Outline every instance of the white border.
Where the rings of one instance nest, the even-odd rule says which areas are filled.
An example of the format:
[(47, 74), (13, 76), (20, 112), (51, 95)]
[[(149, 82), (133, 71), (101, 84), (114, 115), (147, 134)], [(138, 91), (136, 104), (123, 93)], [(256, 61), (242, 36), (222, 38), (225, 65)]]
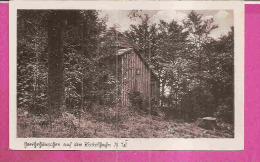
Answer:
[(245, 4), (260, 4), (260, 2), (258, 1), (245, 1)]
[[(243, 150), (244, 148), (244, 2), (215, 2), (203, 1), (205, 2), (177, 1), (145, 2), (113, 2), (101, 1), (95, 2), (91, 1), (85, 2), (80, 1), (76, 2), (69, 1), (57, 2), (52, 1), (38, 2), (16, 2), (12, 1), (8, 3), (10, 7), (9, 10), (9, 50), (10, 54), (9, 65), (9, 104), (10, 108), (9, 119), (9, 148), (15, 150)], [(17, 123), (16, 112), (16, 60), (17, 41), (16, 40), (17, 30), (17, 9), (87, 9), (110, 10), (129, 10), (133, 9), (152, 10), (234, 10), (235, 44), (235, 123), (235, 138), (228, 139), (198, 138), (194, 139), (174, 138), (112, 138), (16, 138), (16, 127)], [(111, 143), (112, 145), (116, 142), (123, 142), (124, 140), (128, 140), (127, 147), (109, 148), (99, 148), (95, 147), (79, 148), (72, 146), (71, 148), (57, 147), (54, 149), (50, 148), (46, 149), (33, 148), (29, 149), (24, 149), (24, 141), (31, 142), (37, 141), (48, 142), (96, 142)]]

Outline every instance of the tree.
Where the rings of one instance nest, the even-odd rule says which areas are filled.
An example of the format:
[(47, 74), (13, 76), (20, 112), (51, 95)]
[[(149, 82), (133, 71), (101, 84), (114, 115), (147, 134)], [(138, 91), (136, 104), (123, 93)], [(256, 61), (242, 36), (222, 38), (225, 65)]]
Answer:
[(150, 19), (148, 15), (139, 11), (133, 11), (129, 16), (131, 19), (138, 20), (138, 19), (142, 22), (137, 25), (131, 25), (131, 29), (127, 32), (125, 32), (125, 34), (134, 44), (138, 45), (138, 47), (142, 52), (145, 59), (150, 61), (151, 63), (152, 61), (152, 56), (153, 58), (155, 53), (154, 50), (156, 49), (157, 33), (156, 25), (154, 24), (148, 24), (150, 23)]
[(66, 97), (67, 109), (73, 111), (76, 115), (80, 115), (80, 111), (81, 112), (88, 109), (90, 100), (94, 101), (93, 96), (93, 92), (95, 88), (94, 83), (96, 81), (95, 77), (99, 75), (95, 69), (97, 64), (97, 60), (100, 56), (99, 51), (100, 42), (99, 42), (101, 31), (104, 30), (103, 24), (98, 20), (96, 11), (92, 10), (90, 11), (78, 11), (75, 24), (71, 23), (67, 23), (65, 30), (64, 36), (64, 40), (65, 66), (65, 76), (66, 80), (65, 84), (66, 88)]
[(63, 46), (63, 40), (62, 36), (64, 24), (64, 19), (66, 16), (66, 11), (51, 11), (48, 16), (48, 30), (47, 28), (48, 36), (48, 68), (49, 66), (48, 73), (48, 106), (50, 113), (56, 116), (60, 116), (61, 114), (61, 109), (63, 105), (64, 99), (64, 74), (63, 76), (64, 68), (63, 63), (64, 59)]
[(41, 10), (39, 11), (32, 11), (22, 10), (18, 12), (18, 21), (19, 29), (18, 27), (17, 58), (18, 56), (17, 63), (17, 90), (18, 108), (22, 108), (32, 113), (38, 114), (46, 112), (46, 94), (47, 72), (47, 34), (45, 28), (45, 18), (48, 13), (49, 12)]
[[(180, 59), (185, 54), (186, 50), (188, 32), (183, 31), (183, 27), (173, 20), (169, 23), (166, 22), (161, 20), (159, 24), (158, 25), (158, 40), (156, 45), (155, 56), (152, 60), (154, 61), (153, 65), (155, 65), (155, 68), (158, 73), (159, 80), (161, 81), (161, 107), (164, 104), (165, 92), (166, 89), (171, 89), (171, 93), (176, 93), (176, 95), (172, 95), (175, 96), (177, 95), (177, 87), (174, 88), (174, 83), (177, 83), (176, 78), (177, 80), (180, 76), (175, 76), (176, 72), (175, 70), (177, 67), (177, 63)], [(172, 100), (176, 102), (176, 97)]]
[[(209, 109), (213, 109), (209, 105), (205, 105), (205, 103), (211, 102), (210, 90), (210, 86), (205, 82), (210, 75), (209, 74), (208, 67), (203, 63), (208, 59), (203, 50), (203, 45), (211, 40), (210, 35), (211, 31), (217, 28), (218, 26), (214, 24), (213, 18), (207, 19), (204, 18), (199, 14), (192, 10), (189, 14), (187, 19), (183, 21), (185, 29), (190, 33), (188, 38), (190, 43), (188, 47), (190, 52), (191, 63), (193, 71), (192, 78), (188, 81), (193, 85), (186, 94), (186, 97), (189, 97), (188, 93), (192, 93), (195, 97), (193, 101), (195, 106), (186, 106), (186, 111), (191, 112), (187, 118), (191, 119), (195, 119), (199, 116), (209, 116), (213, 115)], [(194, 93), (191, 91), (195, 90), (198, 92)], [(205, 97), (210, 97), (207, 99), (203, 98)]]
[(204, 45), (204, 51), (208, 56), (207, 65), (209, 69), (211, 77), (207, 81), (211, 86), (211, 90), (214, 97), (214, 104), (217, 107), (213, 111), (217, 116), (227, 122), (232, 123), (234, 120), (234, 27), (231, 27), (230, 32), (226, 35), (220, 37), (219, 40), (214, 40)]

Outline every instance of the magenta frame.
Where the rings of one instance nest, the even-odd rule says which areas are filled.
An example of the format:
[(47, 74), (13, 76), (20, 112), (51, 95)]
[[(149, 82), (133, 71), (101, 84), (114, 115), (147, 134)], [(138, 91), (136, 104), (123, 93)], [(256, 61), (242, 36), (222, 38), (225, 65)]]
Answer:
[(0, 124), (0, 161), (6, 162), (11, 161), (56, 161), (74, 161), (72, 162), (81, 161), (256, 161), (260, 161), (260, 85), (260, 15), (260, 5), (252, 4), (246, 4), (245, 7), (245, 109), (244, 117), (245, 115), (245, 147), (244, 151), (12, 151), (8, 149), (9, 143), (9, 93), (8, 66), (9, 62), (8, 51), (8, 3), (0, 3)]

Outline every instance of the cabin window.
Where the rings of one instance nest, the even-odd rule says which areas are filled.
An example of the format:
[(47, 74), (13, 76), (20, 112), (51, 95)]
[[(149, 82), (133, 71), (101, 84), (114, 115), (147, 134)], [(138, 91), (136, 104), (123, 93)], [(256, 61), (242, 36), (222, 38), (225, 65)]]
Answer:
[(138, 69), (137, 67), (136, 71), (136, 75), (140, 75), (141, 72), (139, 67)]

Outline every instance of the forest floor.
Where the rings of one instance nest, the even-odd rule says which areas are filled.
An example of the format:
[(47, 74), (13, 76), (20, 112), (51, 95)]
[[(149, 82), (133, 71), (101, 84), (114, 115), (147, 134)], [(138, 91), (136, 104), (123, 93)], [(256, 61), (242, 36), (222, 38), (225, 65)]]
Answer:
[[(234, 133), (233, 129), (231, 125), (222, 123), (218, 123), (218, 127), (215, 131), (211, 130), (208, 130), (198, 127), (196, 123), (189, 123), (181, 121), (167, 120), (158, 117), (141, 115), (137, 113), (135, 114), (120, 120), (119, 122), (114, 122), (102, 121), (102, 119), (90, 113), (85, 113), (82, 117), (79, 126), (79, 119), (74, 117), (72, 114), (66, 114), (63, 118), (55, 120), (54, 124), (50, 125), (45, 125), (40, 118), (34, 119), (27, 118), (22, 117), (18, 118), (18, 137), (24, 137), (22, 138), (31, 137), (42, 138), (46, 137), (57, 138), (122, 138), (188, 138), (234, 138)], [(29, 122), (32, 124), (19, 124), (19, 121)]]

